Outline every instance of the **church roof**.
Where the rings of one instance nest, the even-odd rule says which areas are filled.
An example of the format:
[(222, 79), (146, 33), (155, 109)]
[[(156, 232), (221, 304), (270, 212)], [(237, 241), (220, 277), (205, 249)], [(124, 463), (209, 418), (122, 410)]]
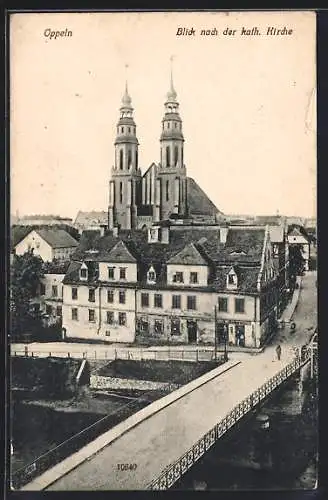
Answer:
[(188, 207), (190, 215), (211, 215), (222, 214), (215, 205), (197, 183), (193, 178), (187, 177), (187, 189)]
[(89, 212), (79, 211), (77, 215), (75, 220), (74, 225), (84, 225), (86, 226), (94, 224), (108, 225), (108, 215), (107, 211), (91, 211)]

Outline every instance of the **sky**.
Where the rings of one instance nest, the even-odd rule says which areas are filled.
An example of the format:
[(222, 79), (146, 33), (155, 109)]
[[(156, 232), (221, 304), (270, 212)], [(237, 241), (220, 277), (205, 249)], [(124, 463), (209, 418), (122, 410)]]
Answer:
[[(79, 210), (107, 210), (110, 172), (114, 159), (114, 139), (126, 77), (133, 105), (139, 143), (139, 162), (143, 173), (153, 161), (159, 163), (160, 147), (159, 140), (166, 93), (169, 89), (171, 59), (173, 55), (173, 76), (179, 102), (185, 140), (185, 160), (188, 176), (193, 177), (221, 211), (226, 214), (280, 214), (313, 217), (316, 212), (316, 81), (315, 58), (315, 14), (310, 12), (168, 13), (55, 13), (12, 14), (10, 22), (10, 133), (11, 214), (56, 214), (74, 218)], [(268, 26), (293, 29), (292, 35), (266, 36)], [(44, 30), (61, 31), (71, 30), (72, 35), (49, 39)], [(179, 27), (194, 28), (197, 35), (176, 36)], [(262, 35), (250, 36), (240, 34), (243, 27), (249, 29), (257, 27)], [(218, 36), (200, 36), (200, 30), (217, 28)], [(222, 35), (226, 28), (237, 30), (235, 35)]]

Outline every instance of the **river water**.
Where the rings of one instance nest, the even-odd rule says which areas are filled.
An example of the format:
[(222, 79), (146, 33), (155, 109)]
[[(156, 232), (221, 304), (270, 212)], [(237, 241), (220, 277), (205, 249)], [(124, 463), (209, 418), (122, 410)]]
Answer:
[[(317, 386), (315, 380), (310, 378), (309, 366), (302, 368), (301, 373), (294, 376), (280, 388), (274, 394), (247, 422), (241, 424), (227, 436), (215, 444), (172, 489), (189, 490), (230, 490), (311, 489), (315, 487), (317, 477), (318, 427), (318, 409)], [(263, 430), (260, 418), (269, 421), (269, 427)]]

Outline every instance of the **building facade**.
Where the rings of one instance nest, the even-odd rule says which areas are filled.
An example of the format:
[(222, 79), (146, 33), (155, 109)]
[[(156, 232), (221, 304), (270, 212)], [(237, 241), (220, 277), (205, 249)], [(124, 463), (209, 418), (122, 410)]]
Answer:
[(153, 227), (147, 230), (122, 232), (117, 236), (111, 232), (93, 242), (89, 238), (89, 247), (76, 252), (76, 260), (71, 262), (63, 282), (63, 327), (66, 338), (98, 339), (113, 342), (171, 343), (214, 344), (216, 333), (218, 342), (222, 344), (226, 340), (232, 345), (258, 347), (263, 344), (275, 327), (278, 311), (278, 275), (274, 265), (268, 228), (224, 228), (212, 230), (205, 229), (177, 230), (167, 226)]

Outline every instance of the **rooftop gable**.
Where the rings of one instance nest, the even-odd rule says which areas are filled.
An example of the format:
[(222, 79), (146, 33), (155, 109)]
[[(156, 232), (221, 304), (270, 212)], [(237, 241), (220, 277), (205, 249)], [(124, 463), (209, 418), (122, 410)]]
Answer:
[(189, 243), (180, 251), (168, 260), (166, 264), (173, 264), (194, 265), (208, 265), (208, 263), (195, 246), (194, 243)]
[(111, 262), (132, 263), (136, 263), (136, 259), (132, 254), (127, 247), (127, 245), (121, 240), (108, 252), (107, 259)]

